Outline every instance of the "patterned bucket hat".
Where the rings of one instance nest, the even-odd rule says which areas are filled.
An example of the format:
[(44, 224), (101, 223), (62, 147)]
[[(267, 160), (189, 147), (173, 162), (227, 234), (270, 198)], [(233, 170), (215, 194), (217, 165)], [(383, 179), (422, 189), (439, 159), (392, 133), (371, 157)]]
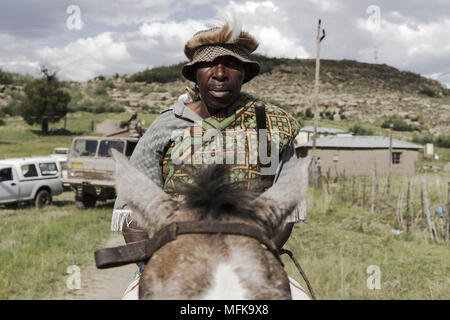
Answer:
[(196, 81), (195, 74), (198, 63), (205, 62), (212, 62), (217, 58), (223, 56), (231, 56), (236, 58), (243, 63), (245, 70), (244, 83), (248, 82), (258, 74), (260, 70), (260, 65), (256, 62), (251, 60), (249, 56), (259, 45), (258, 41), (248, 33), (244, 31), (235, 31), (228, 23), (221, 27), (215, 27), (210, 29), (197, 32), (185, 45), (184, 52), (190, 62), (185, 65), (182, 70), (183, 76), (187, 79), (194, 82)]

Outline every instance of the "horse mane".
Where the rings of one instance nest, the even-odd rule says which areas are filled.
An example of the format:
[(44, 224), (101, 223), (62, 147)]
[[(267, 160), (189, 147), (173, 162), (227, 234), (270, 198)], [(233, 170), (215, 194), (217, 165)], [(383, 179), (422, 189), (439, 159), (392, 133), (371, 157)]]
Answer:
[(180, 194), (185, 195), (184, 202), (191, 208), (199, 210), (202, 219), (210, 218), (215, 220), (219, 220), (226, 215), (236, 216), (246, 218), (255, 222), (271, 235), (274, 231), (257, 214), (259, 209), (254, 200), (259, 196), (265, 185), (264, 182), (259, 182), (256, 186), (255, 190), (261, 190), (260, 192), (256, 191), (247, 191), (247, 181), (234, 182), (230, 180), (230, 170), (228, 165), (209, 165), (209, 166), (193, 167), (191, 176), (193, 180), (192, 184), (184, 184), (180, 189)]

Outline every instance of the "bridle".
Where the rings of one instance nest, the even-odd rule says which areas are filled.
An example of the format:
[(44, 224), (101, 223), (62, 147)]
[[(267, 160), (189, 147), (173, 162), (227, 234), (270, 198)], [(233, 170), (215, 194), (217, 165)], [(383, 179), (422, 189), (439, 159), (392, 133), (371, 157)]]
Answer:
[(256, 239), (270, 251), (271, 251), (283, 267), (283, 264), (277, 248), (272, 240), (268, 238), (264, 232), (260, 228), (244, 223), (226, 223), (214, 221), (190, 221), (186, 222), (174, 222), (164, 227), (159, 231), (150, 239), (145, 240), (117, 247), (100, 249), (95, 252), (95, 259), (97, 268), (102, 269), (116, 267), (133, 263), (146, 262), (150, 260), (154, 253), (168, 243), (177, 239), (177, 236), (185, 234), (226, 234), (247, 236)]

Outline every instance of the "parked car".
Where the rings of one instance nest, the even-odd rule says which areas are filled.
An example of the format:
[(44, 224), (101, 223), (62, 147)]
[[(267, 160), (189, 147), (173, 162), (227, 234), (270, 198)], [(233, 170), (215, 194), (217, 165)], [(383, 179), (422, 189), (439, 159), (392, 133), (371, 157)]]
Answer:
[(12, 204), (20, 202), (32, 202), (38, 208), (51, 204), (52, 200), (52, 196), (63, 193), (63, 186), (59, 176), (60, 169), (56, 160), (51, 157), (31, 157), (29, 158), (13, 158), (0, 160), (0, 204)]

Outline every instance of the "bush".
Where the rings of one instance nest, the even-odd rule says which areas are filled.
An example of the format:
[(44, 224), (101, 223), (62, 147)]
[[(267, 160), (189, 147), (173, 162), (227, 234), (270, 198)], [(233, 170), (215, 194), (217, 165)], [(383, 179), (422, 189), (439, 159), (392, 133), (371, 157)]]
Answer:
[(305, 118), (307, 119), (311, 119), (315, 116), (314, 115), (312, 111), (311, 108), (307, 108), (305, 111)]
[(105, 86), (100, 84), (99, 86), (98, 84), (94, 90), (94, 95), (99, 96), (107, 95), (107, 92)]
[(426, 88), (421, 89), (419, 93), (422, 94), (426, 95), (430, 97), (434, 97), (436, 96), (436, 92), (432, 89), (428, 87), (424, 87)]
[(384, 128), (389, 128), (391, 123), (393, 124), (393, 130), (398, 131), (412, 131), (415, 129), (410, 125), (406, 123), (406, 122), (401, 119), (395, 118), (389, 118), (391, 119), (387, 119), (382, 123), (381, 127)]
[(21, 99), (11, 98), (6, 106), (2, 108), (3, 113), (7, 114), (11, 116), (16, 116), (20, 115), (20, 110), (22, 102), (22, 100)]
[(354, 126), (350, 128), (350, 131), (354, 133), (354, 135), (367, 136), (372, 136), (375, 134), (373, 130), (365, 127), (361, 125), (357, 124), (354, 125)]
[(443, 148), (450, 148), (450, 134), (442, 134), (437, 137), (435, 141), (436, 146)]
[(0, 84), (12, 84), (13, 82), (13, 78), (11, 74), (0, 69)]
[(154, 82), (165, 83), (175, 81), (182, 78), (181, 70), (185, 63), (185, 62), (174, 65), (157, 67), (151, 69), (147, 69), (141, 72), (139, 72), (131, 76), (126, 82), (143, 82), (150, 83)]
[(412, 142), (419, 144), (426, 145), (424, 144), (430, 143), (434, 143), (434, 140), (432, 136), (430, 135), (424, 135), (422, 136), (414, 135), (412, 139)]

